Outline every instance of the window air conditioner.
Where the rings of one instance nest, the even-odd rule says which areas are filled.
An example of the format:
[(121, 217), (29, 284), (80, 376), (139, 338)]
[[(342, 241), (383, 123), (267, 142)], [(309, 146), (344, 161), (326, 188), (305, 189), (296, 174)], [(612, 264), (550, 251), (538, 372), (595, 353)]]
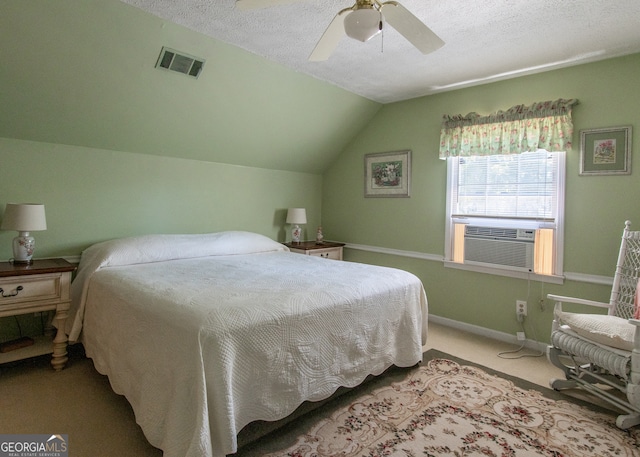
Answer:
[(529, 272), (534, 272), (534, 248), (535, 230), (497, 227), (490, 227), (467, 225), (465, 229), (464, 242), (464, 263), (489, 267)]

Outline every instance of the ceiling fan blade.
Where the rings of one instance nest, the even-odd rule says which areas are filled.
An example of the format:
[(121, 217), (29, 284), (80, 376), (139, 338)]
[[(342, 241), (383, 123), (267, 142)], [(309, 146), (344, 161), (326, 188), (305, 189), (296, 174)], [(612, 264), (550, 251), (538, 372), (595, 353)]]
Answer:
[(424, 54), (427, 54), (436, 50), (443, 46), (444, 42), (421, 21), (404, 7), (395, 1), (383, 2), (380, 10), (386, 22), (395, 29)]
[(344, 23), (344, 19), (348, 13), (352, 11), (352, 8), (348, 8), (339, 12), (334, 18), (316, 45), (308, 60), (311, 61), (326, 61), (335, 49), (342, 38), (345, 34)]
[(248, 10), (253, 9), (264, 8), (283, 4), (287, 4), (294, 3), (301, 0), (236, 0), (236, 7), (241, 10)]

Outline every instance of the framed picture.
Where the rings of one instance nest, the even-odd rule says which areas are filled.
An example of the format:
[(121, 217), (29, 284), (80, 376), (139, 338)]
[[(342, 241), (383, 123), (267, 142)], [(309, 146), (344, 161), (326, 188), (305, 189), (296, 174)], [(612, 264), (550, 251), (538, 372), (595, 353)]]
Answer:
[(405, 150), (402, 151), (366, 154), (364, 159), (365, 175), (365, 189), (364, 193), (365, 197), (410, 197), (411, 157), (411, 150)]
[(631, 126), (616, 127), (582, 130), (580, 132), (580, 175), (610, 175), (631, 174)]

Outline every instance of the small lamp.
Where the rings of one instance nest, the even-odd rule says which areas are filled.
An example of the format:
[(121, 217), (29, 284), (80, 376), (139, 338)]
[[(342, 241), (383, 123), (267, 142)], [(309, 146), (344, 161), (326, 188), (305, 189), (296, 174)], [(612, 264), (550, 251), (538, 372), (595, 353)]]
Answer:
[(295, 225), (292, 229), (292, 242), (296, 243), (300, 243), (301, 229), (298, 224), (307, 224), (306, 213), (305, 208), (289, 208), (287, 214), (286, 223)]
[(13, 239), (13, 247), (14, 263), (29, 264), (32, 262), (32, 258), (35, 247), (35, 240), (28, 232), (46, 230), (46, 222), (44, 205), (27, 203), (21, 204), (7, 203), (0, 229), (5, 230), (14, 230), (19, 232), (19, 235)]

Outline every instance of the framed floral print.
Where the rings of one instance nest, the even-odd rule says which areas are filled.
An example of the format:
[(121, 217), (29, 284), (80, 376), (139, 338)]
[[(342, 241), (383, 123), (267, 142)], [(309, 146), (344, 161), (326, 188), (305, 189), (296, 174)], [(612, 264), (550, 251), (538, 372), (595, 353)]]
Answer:
[(409, 150), (390, 152), (366, 154), (364, 159), (365, 173), (365, 186), (364, 197), (410, 197), (411, 159), (411, 151)]
[(583, 176), (598, 175), (624, 175), (631, 174), (631, 126), (616, 127), (580, 130), (580, 170), (579, 174)]

